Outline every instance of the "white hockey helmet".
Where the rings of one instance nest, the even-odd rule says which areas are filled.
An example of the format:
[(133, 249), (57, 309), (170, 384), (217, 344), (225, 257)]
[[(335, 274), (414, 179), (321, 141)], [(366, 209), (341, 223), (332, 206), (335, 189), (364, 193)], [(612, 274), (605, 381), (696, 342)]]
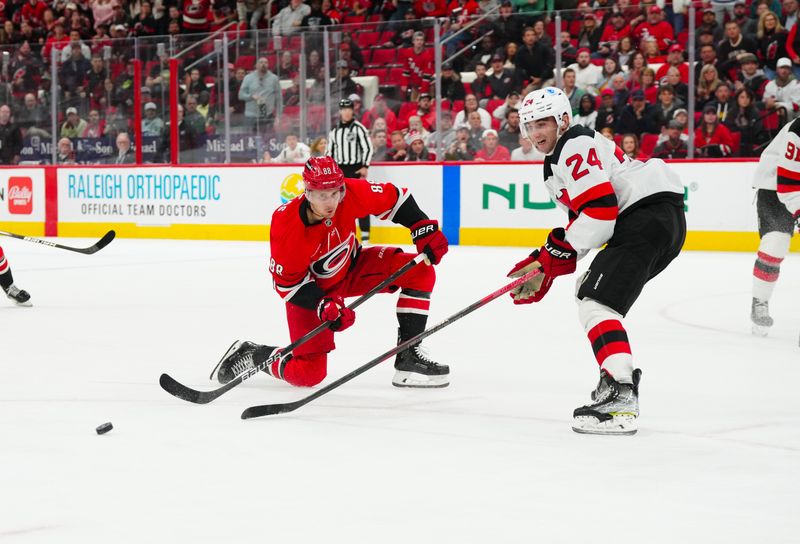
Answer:
[(525, 135), (527, 138), (527, 132), (526, 125), (531, 122), (550, 117), (554, 117), (559, 127), (564, 115), (568, 115), (569, 125), (572, 121), (572, 107), (568, 98), (562, 90), (554, 87), (547, 87), (542, 89), (536, 90), (531, 92), (526, 95), (519, 110), (520, 121), (525, 131)]

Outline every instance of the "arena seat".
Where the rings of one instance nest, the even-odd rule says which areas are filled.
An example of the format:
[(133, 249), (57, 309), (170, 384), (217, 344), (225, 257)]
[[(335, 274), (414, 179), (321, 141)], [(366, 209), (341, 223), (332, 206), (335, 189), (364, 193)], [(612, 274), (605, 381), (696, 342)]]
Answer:
[(658, 139), (659, 135), (655, 134), (646, 133), (641, 135), (640, 149), (640, 153), (649, 156), (651, 156), (657, 144)]
[(373, 48), (371, 53), (370, 64), (377, 65), (387, 66), (395, 63), (397, 59), (397, 50), (392, 48)]

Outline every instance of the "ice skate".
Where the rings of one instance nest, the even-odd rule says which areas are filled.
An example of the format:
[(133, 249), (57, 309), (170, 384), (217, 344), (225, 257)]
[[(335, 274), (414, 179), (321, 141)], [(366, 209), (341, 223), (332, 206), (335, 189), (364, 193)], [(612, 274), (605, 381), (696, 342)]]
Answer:
[(769, 314), (769, 310), (768, 301), (755, 298), (753, 298), (751, 311), (752, 331), (754, 335), (763, 337), (767, 336), (770, 328), (773, 324), (773, 320)]
[(392, 381), (394, 386), (401, 387), (430, 388), (441, 388), (449, 385), (449, 366), (437, 363), (430, 359), (424, 348), (418, 344), (396, 355), (395, 364), (396, 373)]
[(256, 359), (260, 362), (264, 361), (275, 351), (276, 347), (260, 345), (249, 341), (236, 340), (228, 349), (219, 362), (212, 371), (210, 379), (215, 379), (222, 384), (227, 384), (238, 376), (246, 372), (253, 370), (257, 364)]
[(592, 394), (593, 403), (579, 408), (574, 411), (572, 427), (575, 432), (586, 434), (630, 435), (637, 433), (637, 419), (639, 414), (638, 395), (638, 388), (641, 377), (641, 370), (636, 368), (633, 372), (633, 384), (620, 383), (615, 380), (605, 371), (601, 371), (601, 376), (597, 388)]
[(20, 306), (30, 307), (33, 304), (30, 301), (30, 296), (28, 292), (24, 290), (18, 288), (12, 283), (5, 291), (9, 299), (10, 299)]

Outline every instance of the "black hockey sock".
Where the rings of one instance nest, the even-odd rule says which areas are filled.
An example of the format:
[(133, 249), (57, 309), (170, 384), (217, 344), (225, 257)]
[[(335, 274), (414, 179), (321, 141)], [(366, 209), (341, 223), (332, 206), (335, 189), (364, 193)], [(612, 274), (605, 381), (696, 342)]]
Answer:
[[(283, 372), (288, 362), (292, 359), (292, 355), (290, 354), (284, 358), (276, 357), (274, 361), (263, 369), (264, 372), (278, 379), (283, 379)], [(272, 346), (258, 345), (253, 354), (253, 362), (256, 367), (268, 359), (274, 353), (277, 348)]]
[(5, 270), (7, 271), (0, 273), (0, 285), (6, 292), (10, 286), (14, 283), (13, 276), (10, 267)]
[(427, 315), (425, 315), (414, 313), (398, 313), (397, 315), (399, 326), (399, 341), (402, 342), (414, 337), (424, 331), (427, 323)]

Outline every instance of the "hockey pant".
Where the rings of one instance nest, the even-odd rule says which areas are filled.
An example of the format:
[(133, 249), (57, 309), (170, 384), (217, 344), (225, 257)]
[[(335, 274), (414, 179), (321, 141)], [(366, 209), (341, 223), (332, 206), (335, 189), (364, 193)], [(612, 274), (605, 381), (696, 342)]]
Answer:
[(645, 284), (665, 269), (672, 260), (679, 254), (685, 240), (686, 225), (682, 201), (677, 200), (644, 205), (619, 218), (613, 235), (605, 248), (599, 252), (586, 272), (578, 278), (576, 295), (579, 307), (579, 317), (590, 342), (598, 365), (620, 383), (631, 383), (633, 367), (630, 345), (622, 320), (640, 294)]

